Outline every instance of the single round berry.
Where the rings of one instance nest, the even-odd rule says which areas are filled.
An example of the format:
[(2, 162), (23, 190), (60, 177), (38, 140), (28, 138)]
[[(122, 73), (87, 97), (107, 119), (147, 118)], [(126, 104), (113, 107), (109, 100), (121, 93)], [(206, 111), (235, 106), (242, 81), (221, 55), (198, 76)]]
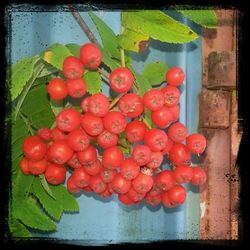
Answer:
[(178, 184), (174, 186), (169, 190), (168, 191), (168, 195), (171, 205), (172, 203), (175, 207), (176, 206), (180, 205), (184, 203), (186, 199), (186, 193), (187, 193), (185, 188), (181, 185), (178, 185)]
[(206, 182), (207, 178), (207, 176), (204, 170), (200, 167), (194, 167), (192, 168), (193, 172), (193, 175), (191, 181), (192, 185), (202, 185)]
[(189, 135), (186, 139), (186, 144), (190, 151), (195, 154), (201, 154), (205, 151), (206, 145), (206, 138), (201, 134), (197, 133)]
[(50, 129), (46, 127), (44, 127), (39, 129), (38, 130), (37, 135), (42, 139), (48, 141), (52, 139), (52, 133)]
[(174, 186), (176, 182), (173, 172), (169, 170), (165, 170), (163, 171), (162, 171), (156, 176), (155, 181), (156, 186), (158, 186), (162, 191), (166, 191), (173, 187)]
[(89, 102), (90, 97), (89, 96), (85, 98), (84, 98), (81, 103), (81, 107), (84, 113), (86, 113), (90, 110), (88, 110)]
[(86, 150), (90, 143), (90, 140), (88, 136), (84, 131), (83, 129), (79, 128), (70, 132), (67, 138), (68, 145), (70, 146), (72, 150), (77, 151), (81, 151)]
[(181, 165), (177, 166), (173, 172), (174, 175), (177, 183), (182, 184), (182, 183), (186, 183), (190, 182), (193, 176), (193, 168), (187, 165)]
[(52, 184), (53, 185), (57, 185), (64, 182), (64, 181), (66, 177), (66, 169), (64, 165), (52, 164), (48, 164), (48, 165), (45, 172), (45, 177), (48, 183)]
[(136, 203), (142, 201), (144, 198), (146, 194), (147, 193), (140, 193), (136, 192), (134, 188), (131, 186), (129, 190), (126, 194), (128, 197), (130, 199), (134, 202)]
[(176, 204), (172, 203), (172, 201), (170, 200), (168, 191), (165, 192), (164, 191), (161, 195), (161, 198), (163, 203), (165, 207), (169, 208), (173, 208), (177, 206)]
[(97, 46), (92, 43), (87, 43), (80, 47), (80, 59), (84, 66), (85, 66), (91, 69), (97, 69), (101, 63), (102, 59), (102, 54), (100, 50)]
[(67, 188), (69, 192), (74, 193), (79, 193), (81, 190), (81, 188), (77, 186), (74, 179), (73, 180), (73, 175), (71, 175), (67, 180)]
[(68, 94), (68, 92), (67, 87), (65, 83), (62, 79), (58, 78), (53, 78), (49, 83), (47, 86), (47, 91), (52, 99), (55, 100), (61, 100), (65, 98)]
[(45, 172), (47, 165), (47, 160), (43, 159), (42, 160), (36, 161), (32, 161), (28, 160), (28, 169), (30, 174), (35, 175), (39, 175)]
[(185, 125), (179, 122), (177, 122), (173, 124), (168, 128), (168, 136), (172, 141), (176, 143), (180, 143), (186, 139), (187, 135), (187, 130)]
[(96, 93), (98, 94), (95, 94), (90, 97), (89, 96), (88, 105), (88, 111), (94, 115), (100, 117), (104, 117), (107, 113), (109, 110), (110, 105), (109, 102), (108, 98), (104, 95), (100, 93)]
[(147, 129), (145, 123), (140, 121), (135, 120), (127, 124), (125, 131), (126, 137), (127, 138), (129, 142), (134, 143), (138, 142), (143, 140), (145, 133)]
[(151, 154), (152, 154), (151, 150), (148, 146), (144, 145), (138, 145), (133, 148), (132, 155), (133, 160), (140, 166), (146, 165), (146, 164), (150, 162), (151, 158)]
[(126, 195), (128, 194), (118, 194), (118, 198), (121, 203), (125, 205), (132, 205), (134, 202)]
[(159, 151), (155, 152), (152, 152), (150, 161), (151, 162), (147, 163), (147, 167), (152, 168), (150, 169), (155, 169), (160, 167), (163, 161), (163, 153)]
[(79, 152), (77, 152), (77, 157), (81, 164), (84, 165), (88, 164), (93, 163), (97, 160), (97, 152), (95, 147), (91, 145), (89, 145), (89, 147), (83, 151)]
[(97, 193), (101, 193), (105, 191), (107, 187), (107, 184), (104, 182), (103, 181), (100, 175), (95, 175), (97, 176), (93, 176), (91, 177), (90, 186), (93, 191)]
[(19, 165), (24, 175), (28, 175), (30, 173), (29, 170), (28, 164), (29, 160), (25, 157), (23, 157)]
[(110, 132), (115, 134), (119, 134), (125, 130), (126, 126), (126, 119), (124, 115), (123, 115), (119, 112), (115, 111), (111, 111), (106, 114), (103, 119), (104, 128)]
[(191, 156), (190, 151), (184, 144), (179, 143), (175, 143), (171, 148), (169, 152), (169, 158), (171, 162), (175, 165), (185, 165), (189, 161)]
[(130, 70), (124, 67), (120, 67), (118, 68), (117, 68), (110, 73), (109, 78), (110, 86), (112, 90), (118, 93), (124, 93), (128, 92), (131, 88), (133, 84), (134, 80), (134, 77)]
[(148, 91), (143, 95), (143, 103), (145, 107), (152, 111), (154, 111), (158, 110), (163, 107), (164, 103), (164, 96), (162, 92), (160, 90), (156, 89), (152, 89)]
[(63, 64), (63, 73), (66, 78), (71, 79), (78, 79), (82, 77), (84, 72), (83, 64), (82, 63), (77, 57), (73, 56), (69, 56), (65, 58)]
[(74, 130), (80, 126), (81, 120), (81, 115), (77, 110), (70, 108), (66, 109), (65, 109), (59, 113), (58, 114), (56, 117), (56, 126), (62, 131), (66, 132), (70, 132)]
[(147, 145), (151, 150), (155, 152), (156, 151), (160, 151), (164, 149), (166, 147), (168, 139), (167, 135), (163, 130), (157, 129), (151, 129), (147, 131), (146, 132), (144, 136), (144, 141), (145, 145)]
[(102, 118), (96, 116), (90, 113), (85, 113), (81, 118), (81, 124), (84, 129), (87, 133), (88, 134), (92, 136), (97, 136), (102, 133), (104, 129), (103, 122)]
[(136, 192), (144, 194), (148, 192), (152, 187), (154, 183), (153, 177), (149, 175), (143, 174), (145, 173), (140, 172), (134, 180), (133, 178), (132, 185), (133, 187)]
[(162, 108), (156, 111), (152, 111), (151, 113), (151, 117), (152, 121), (157, 127), (161, 128), (165, 128), (167, 127), (174, 121), (173, 116), (171, 112), (168, 107), (164, 106)]
[(168, 84), (174, 86), (178, 86), (182, 84), (185, 78), (185, 74), (181, 68), (179, 67), (172, 67), (167, 71), (166, 76), (166, 80)]
[(66, 134), (57, 127), (55, 127), (51, 130), (52, 134), (52, 140), (54, 141), (67, 139), (67, 134)]
[(173, 105), (175, 106), (168, 107), (168, 109), (171, 114), (173, 119), (172, 121), (174, 122), (178, 120), (180, 115), (180, 109), (179, 105)]
[(128, 192), (131, 186), (131, 181), (125, 178), (119, 173), (117, 173), (111, 183), (111, 186), (114, 192), (118, 194), (124, 194)]
[(89, 185), (90, 184), (91, 176), (87, 173), (83, 167), (79, 168), (78, 168), (74, 170), (72, 177), (74, 181), (74, 182), (78, 187), (83, 188)]
[(113, 147), (107, 148), (103, 153), (102, 158), (102, 162), (103, 166), (109, 169), (114, 169), (118, 168), (124, 158), (124, 157), (123, 153), (121, 149), (115, 146)]
[(83, 167), (82, 166), (79, 160), (78, 161), (77, 153), (74, 152), (72, 156), (67, 162), (68, 166), (74, 169), (77, 168)]
[(116, 170), (106, 169), (108, 168), (102, 168), (102, 170), (100, 174), (101, 177), (105, 183), (111, 183), (115, 176), (117, 172)]
[(68, 92), (68, 95), (73, 98), (79, 98), (83, 97), (86, 93), (86, 82), (81, 78), (77, 79), (70, 79), (66, 80), (66, 84)]
[(120, 172), (123, 177), (129, 180), (131, 180), (133, 179), (139, 174), (140, 170), (140, 166), (131, 158), (127, 158), (123, 160), (120, 165)]
[(123, 115), (127, 116), (128, 117), (133, 118), (138, 116), (141, 115), (144, 109), (144, 108), (141, 97), (139, 95), (132, 93), (130, 93), (125, 95), (119, 100), (118, 105), (118, 106)]
[(158, 206), (161, 202), (162, 200), (161, 195), (152, 196), (148, 196), (148, 194), (145, 199), (147, 203), (151, 205), (152, 206)]
[(98, 136), (97, 141), (99, 146), (100, 146), (104, 149), (114, 146), (116, 146), (118, 142), (118, 136), (116, 134), (112, 133), (107, 130), (105, 130), (99, 135)]
[(180, 92), (178, 88), (170, 85), (169, 85), (165, 86), (165, 87), (161, 89), (162, 94), (163, 92), (164, 98), (164, 102), (165, 106), (170, 107), (171, 107), (178, 104), (179, 102), (181, 93)]
[(100, 174), (103, 168), (103, 167), (100, 161), (97, 158), (97, 160), (89, 162), (83, 165), (83, 167), (88, 174), (91, 175), (91, 176)]

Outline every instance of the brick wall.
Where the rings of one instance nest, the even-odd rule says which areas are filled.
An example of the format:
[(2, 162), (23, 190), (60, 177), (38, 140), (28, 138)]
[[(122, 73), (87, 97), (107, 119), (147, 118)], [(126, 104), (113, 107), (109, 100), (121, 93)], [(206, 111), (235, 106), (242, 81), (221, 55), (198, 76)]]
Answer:
[(200, 188), (201, 193), (200, 195), (202, 207), (206, 209), (200, 221), (200, 238), (204, 240), (217, 240), (238, 239), (238, 227), (239, 223), (238, 218), (239, 190), (240, 186), (239, 182), (238, 169), (236, 165), (236, 159), (241, 137), (241, 133), (238, 128), (237, 79), (237, 16), (238, 14), (236, 10), (225, 10), (221, 9), (216, 11), (220, 23), (216, 29), (203, 29), (202, 48), (203, 78), (202, 89), (200, 95), (200, 122), (199, 126), (201, 131), (207, 138), (207, 148), (202, 161), (202, 165), (207, 172), (208, 176), (208, 182)]

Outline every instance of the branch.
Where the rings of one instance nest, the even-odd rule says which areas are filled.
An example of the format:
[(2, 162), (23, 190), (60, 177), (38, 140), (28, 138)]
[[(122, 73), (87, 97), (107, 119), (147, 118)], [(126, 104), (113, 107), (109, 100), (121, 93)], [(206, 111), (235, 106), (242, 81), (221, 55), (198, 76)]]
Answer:
[(79, 25), (87, 36), (91, 42), (97, 45), (98, 43), (98, 42), (91, 30), (90, 30), (88, 26), (81, 16), (80, 15), (78, 11), (71, 5), (70, 4), (69, 8), (72, 14), (78, 23)]

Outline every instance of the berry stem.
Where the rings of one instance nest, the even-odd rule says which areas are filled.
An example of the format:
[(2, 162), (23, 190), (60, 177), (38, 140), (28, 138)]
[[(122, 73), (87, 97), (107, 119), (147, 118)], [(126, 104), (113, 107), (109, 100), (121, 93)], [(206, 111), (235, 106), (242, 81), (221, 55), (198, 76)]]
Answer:
[[(124, 49), (122, 48), (120, 48), (121, 62), (121, 66), (124, 67), (125, 67), (125, 56)], [(121, 35), (123, 33), (124, 29), (124, 28), (121, 24)]]
[(109, 80), (109, 76), (105, 73), (107, 72), (105, 72), (100, 68), (98, 68), (98, 72), (107, 79)]
[(114, 107), (119, 100), (123, 97), (124, 93), (122, 93), (120, 94), (114, 98), (110, 105), (110, 109)]
[(24, 122), (28, 130), (31, 135), (34, 135), (34, 132), (31, 126), (31, 125), (28, 120), (23, 114), (24, 113), (20, 112), (20, 116), (21, 118)]
[(145, 118), (143, 116), (142, 120), (146, 125), (149, 129), (153, 129), (152, 128)]

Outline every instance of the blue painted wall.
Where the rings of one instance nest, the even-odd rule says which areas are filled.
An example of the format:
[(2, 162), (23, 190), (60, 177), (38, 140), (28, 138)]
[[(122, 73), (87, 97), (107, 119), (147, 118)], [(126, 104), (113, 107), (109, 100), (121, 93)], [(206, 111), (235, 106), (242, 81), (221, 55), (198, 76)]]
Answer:
[[(198, 239), (199, 235), (199, 220), (200, 214), (198, 189), (189, 187), (187, 184), (188, 194), (187, 201), (184, 205), (174, 209), (167, 209), (161, 205), (153, 208), (143, 203), (139, 205), (131, 207), (127, 207), (118, 202), (116, 197), (105, 200), (91, 195), (77, 195), (77, 200), (80, 205), (80, 213), (76, 214), (64, 214), (61, 220), (57, 225), (57, 231), (48, 235), (34, 232), (34, 236), (39, 237), (48, 237), (64, 240), (75, 240), (70, 244), (92, 244), (97, 245), (102, 244), (122, 242), (145, 242), (158, 240), (179, 239)], [(11, 46), (8, 54), (10, 61), (14, 63), (19, 59), (26, 56), (32, 56), (44, 50), (50, 45), (54, 43), (60, 43), (64, 44), (71, 43), (83, 44), (89, 41), (69, 12), (18, 12), (10, 11), (11, 19), (11, 27), (10, 34)], [(181, 88), (182, 94), (180, 103), (181, 109), (180, 121), (186, 124), (189, 133), (197, 132), (198, 118), (198, 97), (201, 85), (201, 40), (200, 38), (193, 42), (185, 45), (172, 45), (163, 43), (156, 41), (152, 41), (149, 50), (139, 54), (133, 53), (134, 65), (138, 72), (142, 71), (146, 63), (153, 61), (165, 61), (171, 66), (177, 65), (183, 68), (187, 76), (185, 82)], [(109, 12), (99, 11), (95, 13), (104, 20), (113, 30), (117, 35), (120, 30), (120, 12)], [(82, 17), (86, 20), (92, 31), (100, 41), (97, 30), (92, 22), (86, 12), (81, 12)], [(173, 12), (168, 11), (168, 13), (183, 22), (189, 25), (200, 34), (200, 28)], [(104, 92), (108, 91), (106, 86)], [(168, 168), (167, 164), (163, 168)]]

